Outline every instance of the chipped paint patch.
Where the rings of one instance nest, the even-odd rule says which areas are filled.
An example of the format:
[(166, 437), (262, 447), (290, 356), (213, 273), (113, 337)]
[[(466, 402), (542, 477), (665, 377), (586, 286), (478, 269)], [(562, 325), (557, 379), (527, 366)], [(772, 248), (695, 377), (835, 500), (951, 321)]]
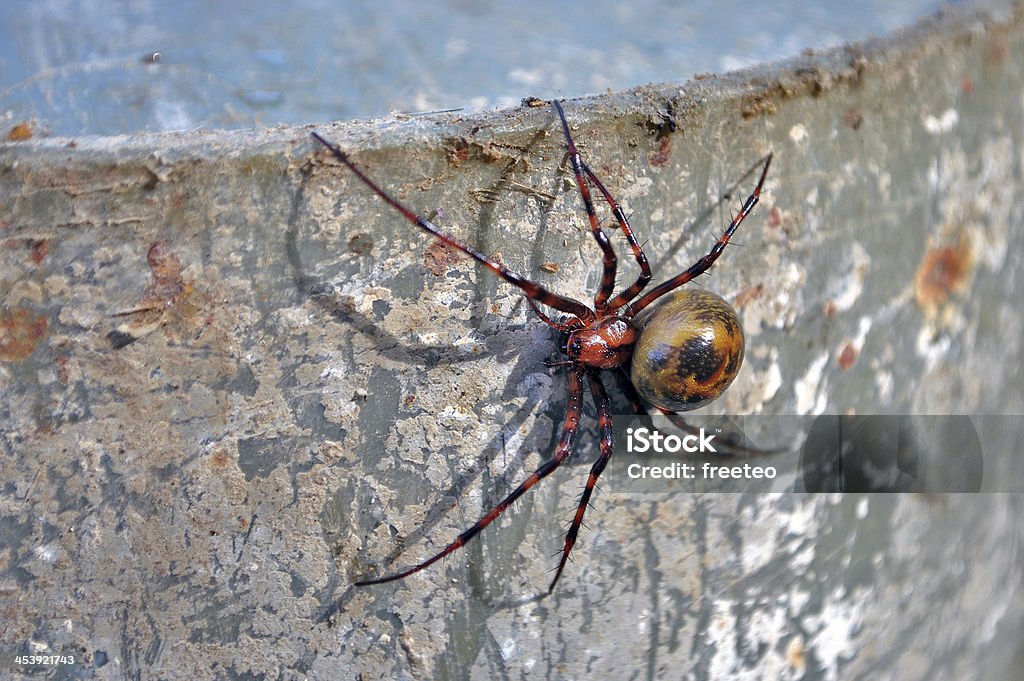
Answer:
[(851, 246), (842, 268), (843, 274), (840, 278), (830, 283), (829, 290), (829, 298), (825, 306), (827, 316), (850, 309), (860, 297), (863, 292), (864, 283), (871, 266), (871, 257), (860, 243), (854, 242)]
[(771, 282), (771, 286), (767, 287), (761, 285), (741, 290), (734, 298), (735, 305), (742, 315), (743, 327), (748, 338), (756, 337), (766, 328), (784, 329), (795, 320), (797, 311), (800, 306), (800, 292), (806, 280), (806, 271), (796, 263), (782, 264), (777, 258), (777, 254), (773, 253), (769, 258), (768, 268), (784, 267), (779, 277)]
[(932, 135), (937, 135), (949, 132), (956, 126), (959, 121), (959, 115), (956, 109), (948, 108), (937, 117), (929, 114), (924, 117), (922, 122), (925, 130)]
[(952, 345), (952, 340), (948, 334), (938, 333), (933, 329), (926, 325), (919, 330), (916, 340), (915, 347), (917, 354), (925, 360), (926, 366), (929, 370), (944, 360), (949, 352)]
[(774, 397), (782, 386), (782, 378), (781, 369), (777, 360), (777, 351), (774, 352), (776, 356), (774, 360), (767, 370), (762, 375), (762, 380), (761, 403), (766, 402)]
[(814, 656), (822, 666), (823, 678), (833, 681), (842, 678), (840, 674), (843, 663), (852, 658), (857, 651), (857, 632), (861, 629), (863, 617), (856, 604), (861, 600), (852, 597), (840, 586), (825, 598), (820, 615), (805, 618), (804, 623), (808, 631), (816, 631), (810, 641)]
[(707, 630), (709, 643), (714, 645), (716, 653), (711, 661), (710, 678), (735, 678), (735, 673), (741, 669), (740, 660), (737, 654), (737, 635), (736, 618), (734, 614), (735, 603), (727, 599), (720, 599), (715, 601), (714, 610)]
[(886, 404), (890, 403), (894, 392), (895, 382), (895, 377), (891, 371), (885, 370), (876, 372), (874, 380), (879, 402)]
[(823, 381), (823, 371), (829, 359), (829, 353), (823, 353), (812, 361), (807, 371), (794, 385), (794, 390), (796, 397), (796, 405), (795, 410), (797, 415), (820, 414), (824, 411), (827, 401), (827, 395), (821, 390)]
[(36, 559), (48, 563), (52, 563), (56, 560), (57, 552), (56, 548), (53, 543), (49, 543), (33, 547), (33, 554)]
[(650, 192), (654, 183), (652, 177), (642, 176), (638, 176), (630, 183), (622, 189), (618, 197), (620, 205), (631, 198), (646, 197)]

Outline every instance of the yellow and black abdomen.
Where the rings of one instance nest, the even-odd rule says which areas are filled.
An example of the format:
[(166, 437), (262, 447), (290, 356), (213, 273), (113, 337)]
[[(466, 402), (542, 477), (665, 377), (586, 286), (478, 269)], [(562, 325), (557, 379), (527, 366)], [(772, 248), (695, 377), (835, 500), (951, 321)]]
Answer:
[(678, 291), (666, 297), (638, 322), (640, 335), (632, 353), (631, 380), (642, 398), (653, 405), (671, 411), (686, 411), (703, 407), (721, 395), (738, 374), (744, 356), (744, 336), (736, 311), (718, 295), (697, 288)]

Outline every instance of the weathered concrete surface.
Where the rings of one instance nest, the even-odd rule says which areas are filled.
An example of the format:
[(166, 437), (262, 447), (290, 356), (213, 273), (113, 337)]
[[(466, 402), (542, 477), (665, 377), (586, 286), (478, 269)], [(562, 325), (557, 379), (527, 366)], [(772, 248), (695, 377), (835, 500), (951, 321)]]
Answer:
[[(543, 363), (556, 353), (553, 339), (515, 292), (465, 261), (451, 261), (316, 149), (305, 128), (255, 132), (35, 140), (0, 145), (0, 388), (2, 392), (0, 638), (5, 666), (19, 653), (75, 654), (57, 678), (888, 678), (913, 679), (1008, 678), (1021, 643), (1021, 496), (597, 495), (580, 547), (553, 597), (538, 599), (597, 443), (589, 415), (575, 462), (558, 471), (461, 553), (400, 584), (356, 590), (349, 583), (424, 558), (446, 543), (550, 453), (565, 404), (565, 376)], [(1011, 415), (1024, 413), (1021, 366), (1024, 143), (1024, 15), (1019, 8), (983, 18), (951, 15), (895, 38), (726, 77), (657, 86), (566, 105), (584, 154), (625, 206), (661, 277), (677, 272), (706, 250), (754, 179), (749, 170), (770, 149), (777, 153), (762, 204), (704, 285), (735, 301), (749, 333), (746, 368), (715, 410), (736, 413), (946, 413)], [(565, 294), (585, 298), (599, 280), (599, 260), (562, 161), (562, 141), (550, 109), (525, 107), (469, 119), (454, 114), (347, 124), (320, 129), (398, 196), (478, 247)], [(1014, 419), (989, 419), (981, 429), (988, 473), (1010, 470), (1018, 455)]]

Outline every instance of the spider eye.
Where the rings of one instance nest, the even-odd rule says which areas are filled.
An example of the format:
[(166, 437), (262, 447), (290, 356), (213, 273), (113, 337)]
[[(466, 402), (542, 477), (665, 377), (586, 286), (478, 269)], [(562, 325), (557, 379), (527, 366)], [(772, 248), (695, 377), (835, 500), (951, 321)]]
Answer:
[(571, 331), (566, 329), (561, 329), (558, 333), (558, 341), (559, 349), (562, 354), (568, 354), (568, 343), (571, 335)]
[(631, 367), (631, 380), (642, 397), (652, 405), (672, 411), (685, 411), (703, 407), (721, 395), (734, 380), (742, 363), (744, 351), (744, 335), (736, 312), (724, 299), (707, 291), (686, 289), (668, 296), (640, 321), (640, 336), (634, 348)]

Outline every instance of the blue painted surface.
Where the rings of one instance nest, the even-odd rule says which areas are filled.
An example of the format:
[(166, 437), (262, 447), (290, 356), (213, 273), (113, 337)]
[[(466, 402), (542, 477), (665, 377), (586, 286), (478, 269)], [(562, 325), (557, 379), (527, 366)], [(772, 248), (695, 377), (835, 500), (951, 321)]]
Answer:
[(526, 97), (576, 96), (656, 82), (689, 80), (695, 73), (720, 72), (890, 32), (938, 9), (938, 0), (803, 3), (757, 3), (717, 0), (681, 3), (657, 0), (551, 3), (546, 0), (505, 3), (466, 0), (372, 3), (302, 0), (291, 4), (262, 0), (244, 5), (192, 0), (123, 2), (82, 0), (29, 2), (0, 2), (0, 119), (11, 124), (32, 119), (40, 131), (58, 134), (113, 134), (143, 130), (246, 127), (314, 122), (435, 109), (508, 106)]

